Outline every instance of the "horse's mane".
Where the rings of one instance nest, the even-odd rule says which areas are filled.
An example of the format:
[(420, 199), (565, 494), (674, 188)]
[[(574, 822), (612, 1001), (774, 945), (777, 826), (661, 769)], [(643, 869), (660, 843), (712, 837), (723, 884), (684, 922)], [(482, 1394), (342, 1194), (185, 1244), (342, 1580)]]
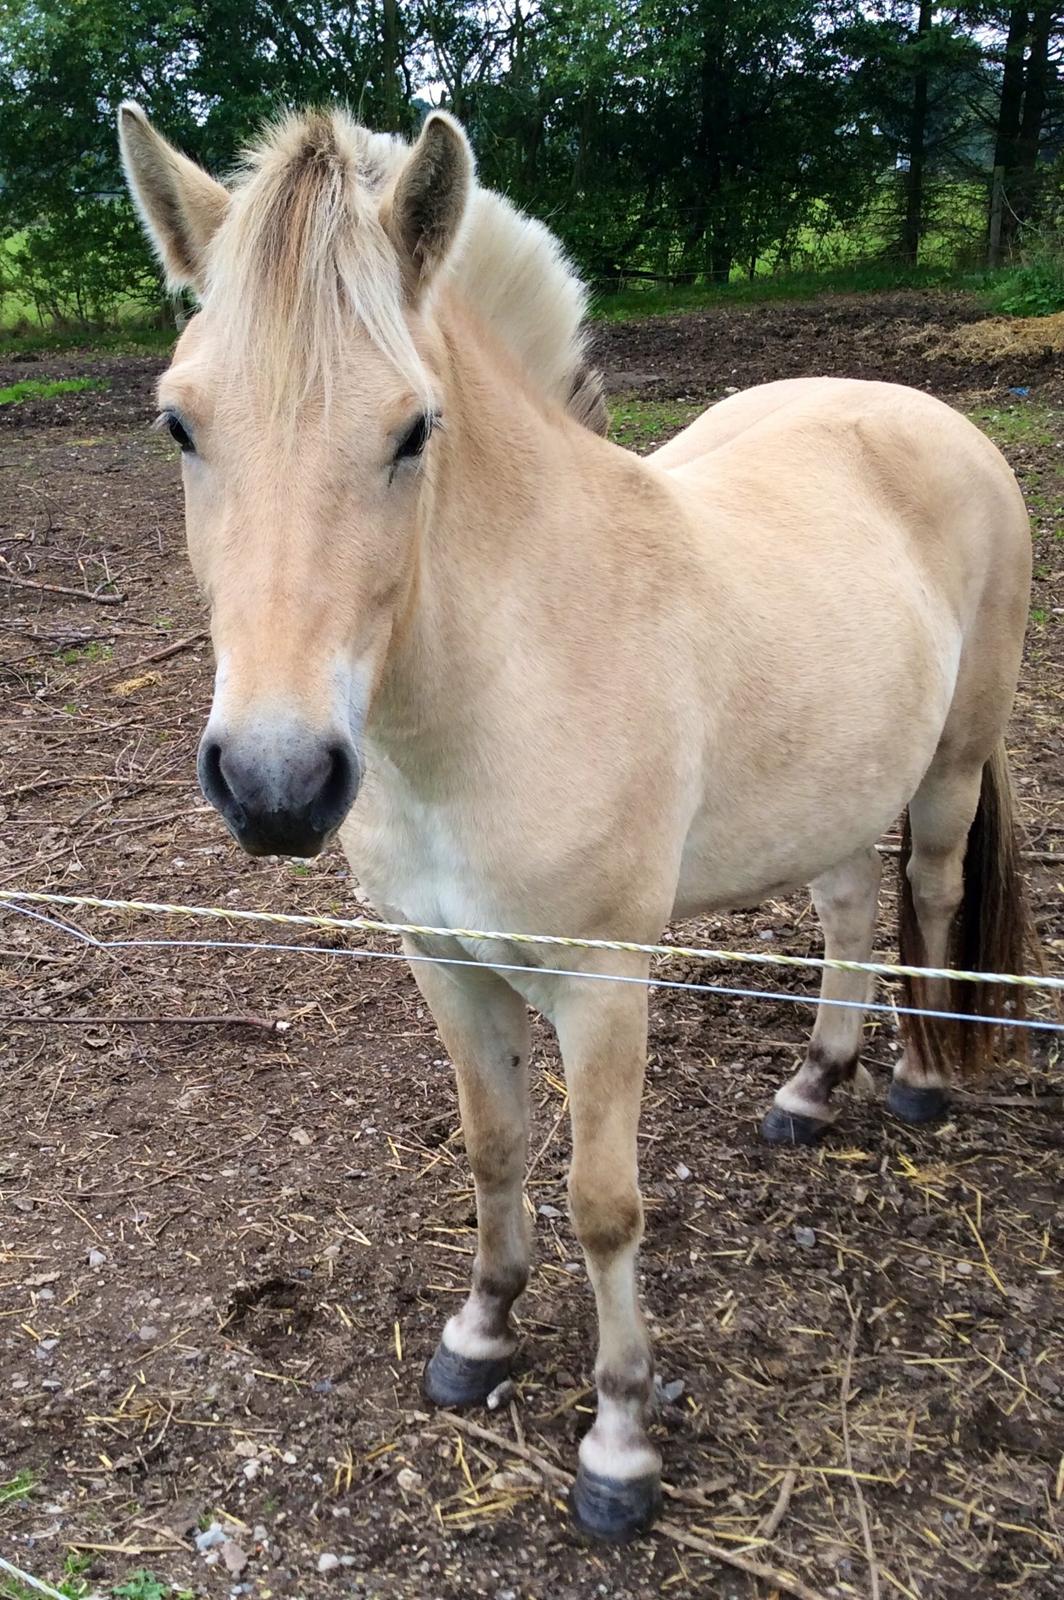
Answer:
[[(237, 361), (242, 353), (253, 360), (257, 379), (267, 379), (277, 404), (304, 395), (318, 376), (331, 371), (331, 357), (353, 312), (361, 319), (376, 344), (397, 365), (417, 393), (426, 393), (427, 380), (405, 321), (399, 261), (377, 213), (382, 198), (410, 150), (398, 137), (371, 133), (340, 110), (289, 116), (269, 129), (260, 143), (249, 151), (234, 180), (232, 205), (210, 248), (206, 295)], [(463, 227), (441, 275), (494, 331), (539, 392), (566, 405), (588, 425), (600, 427), (604, 413), (599, 376), (587, 367), (583, 327), (588, 293), (555, 238), (543, 224), (520, 213), (503, 197), (477, 185), (471, 195)]]

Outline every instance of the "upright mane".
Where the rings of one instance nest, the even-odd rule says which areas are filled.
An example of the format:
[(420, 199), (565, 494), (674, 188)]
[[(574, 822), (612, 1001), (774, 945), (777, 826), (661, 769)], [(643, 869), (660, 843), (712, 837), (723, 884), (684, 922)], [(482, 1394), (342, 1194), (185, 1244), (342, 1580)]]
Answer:
[[(217, 312), (235, 360), (250, 359), (278, 405), (300, 399), (320, 375), (329, 373), (352, 313), (419, 395), (427, 395), (428, 382), (404, 318), (401, 273), (396, 251), (379, 218), (380, 203), (410, 153), (404, 140), (368, 131), (340, 110), (287, 116), (247, 153), (233, 183), (231, 206), (209, 249), (205, 298)], [(471, 194), (462, 231), (441, 274), (511, 352), (535, 389), (570, 408), (581, 421), (600, 428), (605, 414), (599, 378), (586, 364), (583, 327), (588, 294), (557, 240), (543, 224), (521, 213), (503, 197), (478, 185)]]

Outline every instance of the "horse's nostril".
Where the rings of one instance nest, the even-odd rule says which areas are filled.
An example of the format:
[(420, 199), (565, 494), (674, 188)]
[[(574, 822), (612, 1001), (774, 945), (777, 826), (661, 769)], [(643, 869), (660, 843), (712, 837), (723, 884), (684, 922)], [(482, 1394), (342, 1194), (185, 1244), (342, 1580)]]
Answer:
[(212, 740), (201, 745), (198, 767), (200, 783), (205, 796), (233, 827), (240, 828), (245, 820), (245, 810), (225, 774), (223, 762), (223, 747), (219, 741)]
[(222, 803), (233, 798), (231, 788), (224, 775), (222, 764), (222, 747), (218, 741), (212, 741), (203, 745), (200, 756), (200, 781), (205, 794), (212, 803), (220, 808)]
[(357, 776), (354, 759), (350, 750), (342, 745), (333, 745), (328, 752), (329, 764), (328, 772), (314, 808), (315, 821), (322, 831), (329, 830), (341, 821), (349, 808), (357, 785)]

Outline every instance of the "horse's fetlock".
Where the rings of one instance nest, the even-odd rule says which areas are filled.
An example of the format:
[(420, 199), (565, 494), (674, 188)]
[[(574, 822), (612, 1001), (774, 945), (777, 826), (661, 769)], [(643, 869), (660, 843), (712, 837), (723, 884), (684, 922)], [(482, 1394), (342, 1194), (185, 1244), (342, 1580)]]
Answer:
[(615, 1360), (596, 1369), (596, 1384), (600, 1400), (607, 1400), (635, 1408), (647, 1405), (653, 1393), (654, 1363), (649, 1351), (640, 1351), (619, 1362)]
[(478, 1264), (474, 1270), (473, 1280), (475, 1289), (487, 1299), (504, 1305), (507, 1309), (526, 1287), (529, 1275), (527, 1265), (514, 1263), (485, 1269)]

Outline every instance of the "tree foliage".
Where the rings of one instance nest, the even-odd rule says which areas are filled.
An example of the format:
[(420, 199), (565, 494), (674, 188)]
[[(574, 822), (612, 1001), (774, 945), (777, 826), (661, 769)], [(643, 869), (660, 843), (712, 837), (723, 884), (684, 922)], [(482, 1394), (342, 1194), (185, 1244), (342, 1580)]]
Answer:
[(395, 0), (339, 5), (327, 0), (120, 0), (0, 0), (0, 238), (0, 284), (51, 317), (91, 319), (109, 316), (119, 302), (158, 303), (158, 282), (120, 183), (113, 133), (114, 110), (123, 97), (136, 97), (172, 138), (214, 170), (226, 170), (258, 123), (285, 105), (344, 101), (370, 125), (412, 134), (427, 103), (443, 102), (469, 125), (484, 179), (553, 224), (585, 269), (604, 285), (642, 275), (682, 282), (791, 263), (824, 235), (858, 223), (875, 199), (890, 212), (883, 246), (918, 260), (939, 185), (964, 178), (989, 185), (991, 168), (1002, 168), (1011, 202), (1006, 247), (1038, 213), (1043, 178), (1064, 143), (1064, 100), (1059, 82), (1064, 6), (988, 0), (951, 8), (932, 0)]

